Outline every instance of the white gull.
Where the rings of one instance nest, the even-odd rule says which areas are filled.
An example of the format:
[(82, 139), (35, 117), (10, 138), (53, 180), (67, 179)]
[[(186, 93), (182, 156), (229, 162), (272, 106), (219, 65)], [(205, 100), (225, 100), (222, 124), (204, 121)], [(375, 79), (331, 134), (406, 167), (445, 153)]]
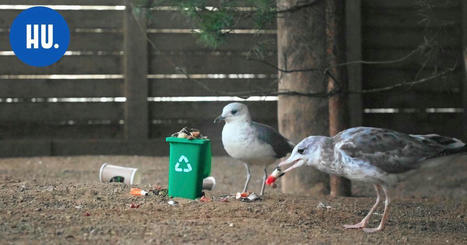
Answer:
[(269, 126), (252, 121), (249, 111), (246, 105), (239, 103), (230, 103), (224, 107), (222, 113), (214, 122), (224, 120), (225, 124), (222, 131), (222, 142), (225, 150), (230, 156), (243, 162), (247, 172), (247, 176), (243, 191), (247, 191), (248, 185), (251, 177), (249, 167), (250, 164), (264, 166), (264, 175), (260, 195), (264, 194), (265, 181), (267, 176), (267, 166), (275, 162), (276, 160), (285, 156), (293, 150), (293, 145), (286, 138), (279, 134), (276, 130)]

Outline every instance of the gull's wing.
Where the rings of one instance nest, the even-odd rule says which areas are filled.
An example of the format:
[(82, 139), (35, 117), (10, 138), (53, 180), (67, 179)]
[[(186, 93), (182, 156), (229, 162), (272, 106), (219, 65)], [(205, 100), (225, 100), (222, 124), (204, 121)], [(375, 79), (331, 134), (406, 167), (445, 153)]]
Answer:
[(349, 156), (354, 161), (364, 161), (388, 173), (401, 173), (413, 169), (418, 168), (420, 164), (423, 160), (437, 156), (447, 148), (435, 141), (398, 132), (386, 129), (366, 127), (358, 127), (343, 131), (334, 137), (335, 153), (340, 154), (342, 160)]
[(285, 156), (290, 152), (293, 150), (293, 144), (288, 140), (280, 134), (273, 128), (267, 125), (255, 122), (252, 122), (252, 125), (257, 133), (257, 137), (263, 142), (272, 146), (277, 158), (280, 158)]

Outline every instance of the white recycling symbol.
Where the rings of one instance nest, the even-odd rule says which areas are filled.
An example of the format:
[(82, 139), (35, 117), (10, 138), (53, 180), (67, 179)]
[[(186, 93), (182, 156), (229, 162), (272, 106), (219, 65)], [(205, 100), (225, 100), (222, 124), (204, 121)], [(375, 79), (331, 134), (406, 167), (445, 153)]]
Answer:
[[(189, 162), (188, 158), (186, 156), (182, 155), (179, 159), (175, 166), (175, 171), (178, 172), (183, 172), (187, 173), (192, 171), (192, 168), (190, 163)], [(186, 163), (186, 168), (181, 169), (180, 165), (182, 161)]]

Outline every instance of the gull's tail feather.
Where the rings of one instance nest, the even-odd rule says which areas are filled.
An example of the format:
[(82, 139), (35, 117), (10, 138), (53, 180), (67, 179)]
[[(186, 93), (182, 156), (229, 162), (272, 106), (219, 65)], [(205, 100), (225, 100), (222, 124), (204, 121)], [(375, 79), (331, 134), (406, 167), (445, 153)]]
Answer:
[(431, 134), (429, 135), (425, 135), (425, 137), (439, 144), (444, 146), (446, 148), (437, 156), (444, 156), (465, 152), (467, 152), (467, 145), (460, 140), (456, 138), (454, 138), (442, 136), (435, 134)]
[(443, 150), (436, 155), (435, 155), (429, 158), (436, 158), (455, 154), (460, 153), (467, 152), (467, 145), (459, 139), (450, 137), (442, 136), (441, 136), (437, 134), (429, 134), (427, 135), (411, 135), (412, 137), (417, 138), (423, 143), (431, 145), (435, 144), (436, 145), (440, 146)]
[(449, 148), (443, 151), (441, 154), (448, 155), (460, 153), (467, 153), (467, 145), (464, 144), (464, 146), (456, 148)]
[(456, 138), (454, 138), (442, 136), (435, 134), (431, 134), (429, 135), (424, 135), (425, 137), (438, 143), (445, 146), (446, 148), (453, 149), (458, 149), (463, 147), (466, 145), (462, 141)]

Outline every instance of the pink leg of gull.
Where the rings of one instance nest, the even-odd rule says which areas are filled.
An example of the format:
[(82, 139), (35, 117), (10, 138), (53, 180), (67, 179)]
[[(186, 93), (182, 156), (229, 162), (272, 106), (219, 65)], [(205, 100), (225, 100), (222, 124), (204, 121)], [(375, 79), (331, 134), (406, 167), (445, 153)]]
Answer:
[(391, 200), (390, 199), (389, 194), (387, 189), (383, 185), (383, 190), (386, 197), (385, 204), (384, 213), (380, 223), (378, 227), (374, 228), (364, 228), (363, 231), (369, 233), (380, 231), (382, 231), (384, 228), (385, 223), (388, 218), (389, 214), (389, 205)]
[(356, 229), (365, 228), (367, 225), (373, 212), (374, 212), (379, 204), (381, 199), (380, 196), (381, 190), (381, 186), (377, 184), (374, 184), (374, 187), (377, 194), (376, 202), (375, 203), (368, 213), (359, 223), (351, 225), (344, 225), (344, 228), (349, 229)]

